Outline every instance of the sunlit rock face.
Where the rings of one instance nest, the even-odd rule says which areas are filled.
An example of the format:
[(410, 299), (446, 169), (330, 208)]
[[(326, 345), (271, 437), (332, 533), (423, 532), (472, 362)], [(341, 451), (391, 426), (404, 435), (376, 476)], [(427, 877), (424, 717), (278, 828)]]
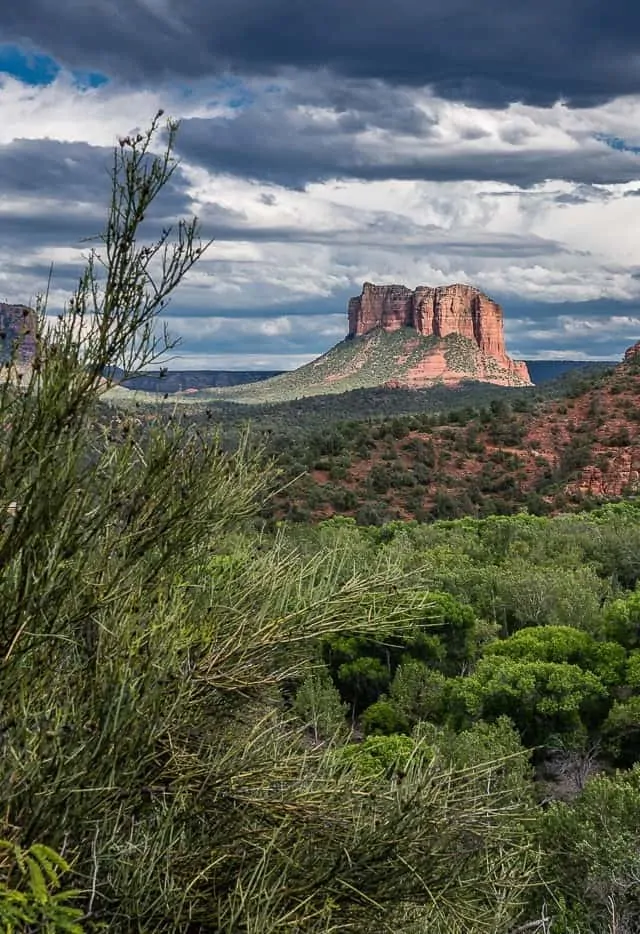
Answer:
[(504, 382), (524, 385), (532, 383), (525, 362), (511, 360), (505, 349), (502, 308), (498, 304), (474, 287), (460, 284), (441, 287), (420, 286), (413, 291), (403, 285), (378, 285), (364, 283), (361, 295), (350, 300), (348, 308), (349, 324), (349, 337), (361, 337), (377, 329), (392, 331), (410, 327), (424, 337), (444, 338), (453, 333), (472, 340), (482, 354), (492, 358), (504, 372)]

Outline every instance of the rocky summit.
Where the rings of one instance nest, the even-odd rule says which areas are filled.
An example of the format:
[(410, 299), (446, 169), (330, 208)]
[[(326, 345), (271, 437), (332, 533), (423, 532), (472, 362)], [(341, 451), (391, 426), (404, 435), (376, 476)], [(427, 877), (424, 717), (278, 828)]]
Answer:
[(503, 313), (500, 305), (472, 286), (459, 284), (441, 287), (420, 286), (413, 290), (401, 285), (376, 285), (365, 282), (361, 295), (350, 300), (348, 309), (350, 338), (363, 337), (379, 329), (388, 332), (410, 329), (423, 337), (443, 340), (452, 334), (475, 345), (468, 348), (471, 353), (478, 352), (467, 373), (458, 366), (450, 365), (445, 345), (434, 344), (429, 353), (399, 381), (399, 385), (424, 386), (434, 379), (451, 383), (459, 383), (465, 378), (509, 385), (529, 385), (531, 381), (525, 362), (513, 361), (506, 353), (503, 326)]

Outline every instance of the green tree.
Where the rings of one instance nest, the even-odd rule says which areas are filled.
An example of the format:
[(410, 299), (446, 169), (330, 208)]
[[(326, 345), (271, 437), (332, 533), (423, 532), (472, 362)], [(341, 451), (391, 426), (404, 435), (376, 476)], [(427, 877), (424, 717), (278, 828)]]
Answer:
[(576, 665), (584, 671), (591, 671), (609, 688), (621, 685), (625, 679), (627, 664), (627, 655), (624, 648), (616, 642), (599, 642), (587, 632), (568, 626), (542, 626), (522, 630), (507, 639), (495, 642), (486, 647), (484, 656), (496, 656)]
[[(377, 700), (381, 693), (385, 691), (390, 681), (390, 671), (379, 658), (368, 655), (360, 655), (341, 663), (337, 669), (336, 677), (341, 696), (353, 709), (356, 714)], [(334, 646), (341, 648), (344, 644), (353, 643), (352, 639), (347, 638), (343, 640), (332, 640)]]
[(640, 696), (636, 695), (625, 700), (615, 702), (612, 707), (602, 727), (603, 738), (606, 751), (618, 764), (629, 767), (640, 758)]
[(529, 558), (511, 554), (496, 573), (495, 602), (498, 612), (498, 621), (502, 623), (506, 636), (525, 626), (554, 625), (568, 625), (591, 630), (599, 624), (601, 617), (600, 603), (606, 589), (591, 567), (585, 566), (574, 568), (532, 564)]
[(619, 598), (611, 602), (606, 609), (604, 623), (604, 628), (608, 637), (630, 649), (640, 648), (640, 591), (637, 590), (623, 598)]
[(395, 734), (410, 733), (410, 725), (408, 719), (401, 710), (384, 695), (381, 695), (379, 699), (369, 706), (364, 712), (361, 719), (363, 730), (366, 736), (387, 736)]
[(402, 662), (396, 671), (393, 681), (390, 686), (390, 697), (395, 706), (407, 719), (410, 724), (414, 725), (422, 720), (430, 720), (439, 721), (444, 715), (446, 703), (448, 679), (439, 671), (435, 671), (419, 660), (410, 658)]
[(451, 692), (451, 716), (453, 721), (464, 724), (469, 718), (493, 721), (502, 716), (511, 717), (518, 728), (527, 746), (547, 745), (555, 735), (571, 738), (576, 744), (582, 742), (589, 727), (600, 723), (606, 714), (608, 694), (606, 687), (596, 675), (575, 665), (526, 659), (522, 660), (495, 655), (482, 658), (471, 676), (456, 679)]
[[(346, 636), (328, 640), (324, 647), (324, 657), (344, 700), (351, 705), (356, 713), (360, 713), (383, 693), (387, 692), (399, 664), (414, 659), (445, 673), (458, 673), (466, 668), (476, 657), (485, 630), (471, 607), (463, 604), (449, 594), (440, 592), (424, 593), (426, 607), (424, 615), (412, 628), (391, 634), (382, 642), (373, 638)], [(383, 549), (379, 556), (382, 560), (394, 553)]]

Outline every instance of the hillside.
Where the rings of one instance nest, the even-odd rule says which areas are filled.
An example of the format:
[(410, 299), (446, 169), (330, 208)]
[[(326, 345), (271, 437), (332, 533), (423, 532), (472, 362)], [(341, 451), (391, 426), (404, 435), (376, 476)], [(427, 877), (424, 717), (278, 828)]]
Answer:
[(524, 507), (538, 515), (640, 492), (640, 371), (637, 348), (630, 349), (623, 363), (608, 372), (587, 375), (566, 397), (536, 403), (532, 412), (528, 398), (496, 398), (482, 411), (470, 406), (441, 416), (427, 414), (389, 419), (375, 424), (349, 422), (311, 438), (281, 455), (289, 479), (309, 471), (277, 500), (276, 515), (302, 519), (341, 514), (356, 516), (362, 522), (375, 523), (395, 518), (442, 518), (512, 512)]
[[(174, 370), (170, 369), (142, 371), (134, 377), (128, 378), (124, 372), (115, 368), (111, 375), (117, 378), (120, 386), (126, 389), (148, 393), (170, 394), (185, 392), (192, 396), (199, 392), (197, 400), (202, 399), (202, 392), (212, 388), (223, 388), (251, 384), (271, 379), (277, 376), (288, 375), (291, 371), (245, 370)], [(606, 369), (616, 365), (617, 361), (545, 360), (525, 360), (532, 383), (536, 386), (556, 380), (563, 374), (576, 370), (595, 370)], [(325, 398), (335, 398), (335, 394), (325, 394)], [(375, 387), (372, 392), (386, 392)], [(420, 390), (402, 391), (416, 394)]]
[[(294, 371), (245, 387), (218, 391), (218, 397), (246, 403), (280, 402), (315, 395), (336, 394), (358, 389), (378, 387), (396, 388), (423, 387), (430, 385), (455, 385), (465, 381), (480, 380), (500, 384), (506, 382), (500, 365), (489, 355), (479, 350), (472, 340), (453, 333), (444, 338), (423, 337), (408, 327), (391, 332), (377, 329), (361, 337), (345, 339), (316, 360)], [(528, 381), (515, 379), (513, 385), (526, 385)]]

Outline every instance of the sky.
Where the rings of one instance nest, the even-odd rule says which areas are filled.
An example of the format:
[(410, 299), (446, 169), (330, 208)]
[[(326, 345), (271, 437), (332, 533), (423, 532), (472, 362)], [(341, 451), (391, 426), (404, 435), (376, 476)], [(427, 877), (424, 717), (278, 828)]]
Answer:
[(477, 286), (504, 307), (507, 346), (512, 356), (528, 359), (615, 359), (640, 338), (640, 4), (614, 0), (394, 0), (129, 0), (19, 0), (0, 9), (0, 301), (28, 303), (44, 288), (53, 261), (50, 311), (60, 310), (74, 289), (87, 253), (86, 240), (104, 229), (112, 151), (118, 137), (148, 126), (158, 108), (181, 122), (175, 150), (181, 165), (156, 208), (163, 223), (197, 215), (212, 247), (175, 292), (165, 317), (171, 334), (181, 339), (170, 366), (175, 369), (291, 369), (315, 358), (346, 335), (348, 297), (359, 294), (363, 281), (437, 286), (460, 282)]

